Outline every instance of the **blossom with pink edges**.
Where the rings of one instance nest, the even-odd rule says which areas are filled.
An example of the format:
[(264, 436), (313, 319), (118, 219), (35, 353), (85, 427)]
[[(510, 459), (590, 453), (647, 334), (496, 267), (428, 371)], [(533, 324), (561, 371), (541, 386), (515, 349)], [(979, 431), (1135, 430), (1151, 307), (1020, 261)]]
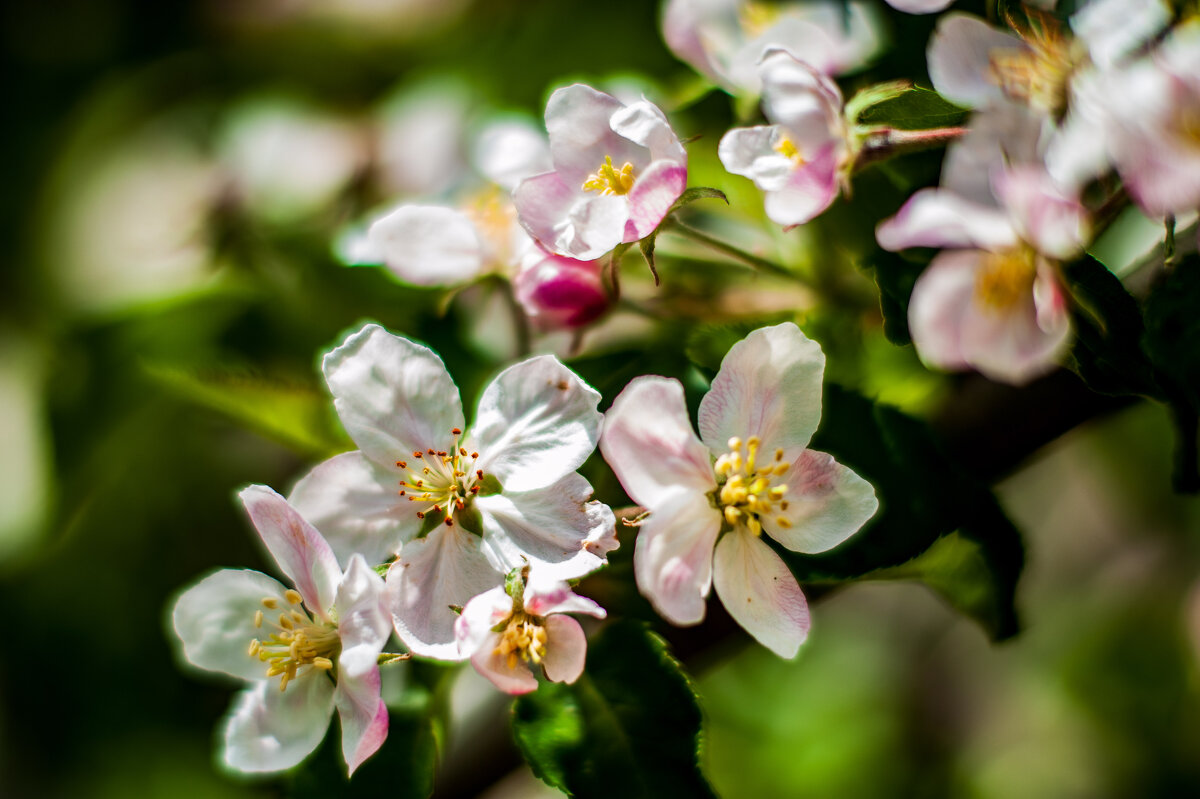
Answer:
[[(1069, 343), (1071, 330), (1068, 302), (1058, 275), (1057, 263), (1079, 256), (1091, 233), (1088, 214), (1075, 195), (1054, 182), (1038, 162), (1021, 161), (1020, 154), (1034, 152), (1039, 126), (1037, 117), (1016, 107), (977, 116), (977, 126), (948, 153), (941, 187), (918, 191), (895, 215), (877, 228), (877, 242), (888, 251), (920, 246), (943, 248), (917, 280), (909, 305), (909, 325), (916, 351), (927, 365), (953, 370), (974, 368), (993, 379), (1022, 385), (1054, 368)], [(1002, 166), (1006, 156), (1014, 159), (1012, 165)]]
[(654, 231), (687, 185), (687, 154), (661, 110), (645, 99), (626, 106), (611, 96), (579, 83), (556, 90), (548, 102), (545, 116), (554, 170), (528, 178), (517, 185), (513, 197), (520, 223), (533, 238), (555, 254), (586, 261), (598, 258), (624, 242), (635, 242)]
[(765, 55), (760, 66), (763, 84), (763, 108), (770, 125), (731, 129), (720, 141), (718, 154), (728, 172), (750, 178), (764, 193), (764, 203), (767, 217), (786, 228), (807, 222), (827, 209), (838, 194), (849, 151), (848, 132), (843, 113), (843, 97), (837, 85), (823, 73), (784, 50), (773, 49)]
[(543, 572), (526, 569), (524, 578), (510, 581), (511, 597), (505, 586), (499, 586), (470, 600), (455, 624), (455, 633), (462, 657), (469, 657), (472, 666), (500, 690), (515, 695), (536, 691), (539, 682), (530, 667), (540, 666), (547, 679), (555, 682), (574, 683), (582, 673), (586, 658), (586, 637), (580, 624), (566, 613), (580, 613), (604, 619), (606, 611), (592, 600), (575, 594), (566, 582), (546, 578)]
[(431, 350), (372, 324), (362, 328), (324, 358), (323, 370), (344, 428), (361, 449), (336, 456), (317, 466), (296, 485), (289, 499), (304, 516), (322, 528), (336, 553), (361, 553), (373, 564), (397, 556), (387, 575), (387, 602), (397, 634), (414, 654), (441, 659), (459, 659), (454, 636), (455, 607), (501, 583), (506, 573), (529, 562), (559, 579), (579, 578), (606, 564), (606, 553), (617, 547), (614, 516), (608, 506), (590, 500), (591, 484), (575, 471), (594, 450), (600, 432), (599, 394), (551, 355), (535, 356), (504, 370), (483, 390), (473, 424), (467, 431), (459, 392), (440, 358)]
[(763, 534), (790, 550), (818, 554), (840, 544), (872, 517), (879, 506), (871, 485), (829, 455), (806, 448), (820, 421), (824, 355), (792, 322), (756, 330), (731, 348), (698, 411), (699, 439), (689, 423), (682, 385), (677, 380), (654, 376), (637, 377), (618, 395), (608, 415), (599, 447), (629, 496), (649, 512), (640, 527), (634, 554), (635, 577), (639, 588), (664, 618), (677, 625), (697, 624), (705, 616), (705, 600), (713, 586), (730, 615), (760, 642), (782, 657), (793, 657), (810, 629), (807, 603), (797, 581)]
[(215, 572), (185, 591), (175, 603), (171, 619), (187, 660), (202, 669), (224, 673), (251, 682), (234, 703), (223, 730), (223, 762), (242, 772), (269, 772), (285, 770), (301, 762), (323, 739), (335, 707), (341, 722), (343, 756), (351, 774), (382, 745), (388, 730), (388, 714), (381, 697), (377, 659), (392, 630), (383, 602), (384, 582), (359, 554), (352, 556), (344, 574), (328, 542), (285, 499), (266, 486), (252, 485), (239, 494), (259, 536), (295, 589), (257, 571), (225, 569)]

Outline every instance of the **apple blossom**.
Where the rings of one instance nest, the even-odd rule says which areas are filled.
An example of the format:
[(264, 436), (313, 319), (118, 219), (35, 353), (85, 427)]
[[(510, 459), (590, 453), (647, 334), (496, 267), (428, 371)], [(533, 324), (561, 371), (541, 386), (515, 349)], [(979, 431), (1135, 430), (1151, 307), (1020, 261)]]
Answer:
[[(1052, 369), (1069, 342), (1071, 329), (1067, 301), (1055, 264), (1081, 254), (1089, 234), (1088, 214), (1075, 196), (1055, 183), (1038, 163), (1021, 162), (1020, 154), (1035, 150), (1038, 122), (1035, 116), (1026, 113), (1024, 125), (1012, 125), (1023, 113), (1019, 108), (979, 115), (977, 128), (950, 149), (941, 188), (920, 190), (893, 216), (877, 228), (877, 242), (888, 251), (920, 246), (945, 248), (924, 271), (914, 287), (909, 307), (909, 326), (918, 354), (927, 364), (948, 369), (974, 368), (992, 378), (1020, 385)], [(991, 166), (1004, 161), (1003, 154), (1015, 159), (1008, 167)]]
[(687, 154), (662, 111), (645, 99), (626, 106), (611, 96), (579, 83), (556, 90), (548, 101), (545, 115), (554, 170), (527, 178), (516, 187), (513, 198), (521, 225), (550, 252), (581, 260), (594, 260), (622, 243), (637, 241), (653, 232), (687, 185)]
[(528, 252), (520, 272), (512, 279), (516, 297), (528, 316), (541, 329), (577, 328), (591, 323), (608, 310), (612, 299), (602, 283), (600, 262), (596, 261), (581, 261), (552, 254), (534, 246)]
[(466, 434), (460, 394), (439, 357), (430, 350), (371, 323), (324, 357), (323, 370), (342, 424), (360, 449), (333, 457), (313, 469), (296, 486), (290, 498), (299, 511), (325, 531), (336, 553), (361, 553), (375, 564), (399, 553), (387, 576), (388, 601), (398, 635), (415, 654), (448, 659), (459, 657), (453, 634), (455, 615), (451, 609), (501, 583), (505, 574), (528, 561), (560, 579), (578, 578), (605, 564), (607, 552), (617, 547), (613, 514), (606, 505), (588, 501), (593, 489), (576, 471), (596, 446), (601, 420), (598, 394), (552, 356), (535, 356), (503, 371), (482, 393), (472, 430)]
[(664, 7), (662, 22), (664, 40), (677, 56), (718, 85), (734, 94), (756, 96), (761, 87), (757, 66), (764, 52), (773, 46), (786, 49), (824, 74), (837, 75), (857, 70), (871, 60), (883, 43), (882, 29), (874, 7), (867, 3), (805, 2), (788, 3), (754, 2), (750, 0), (668, 0)]
[(599, 618), (606, 617), (606, 611), (592, 600), (575, 594), (566, 582), (546, 578), (542, 571), (525, 568), (521, 575), (470, 600), (455, 624), (455, 635), (462, 655), (469, 658), (474, 668), (500, 690), (512, 694), (523, 694), (535, 690), (538, 684), (530, 666), (540, 666), (548, 680), (572, 684), (582, 673), (586, 657), (586, 639), (580, 624), (565, 613), (582, 613)]
[(732, 129), (721, 139), (718, 152), (723, 165), (731, 173), (751, 178), (764, 193), (767, 217), (786, 228), (807, 222), (828, 208), (838, 194), (850, 148), (841, 92), (835, 83), (821, 72), (784, 50), (773, 49), (766, 53), (760, 66), (764, 100), (764, 112), (771, 125)]
[(230, 767), (243, 772), (269, 772), (291, 768), (313, 751), (324, 737), (332, 711), (337, 708), (341, 723), (343, 756), (351, 773), (384, 742), (388, 728), (388, 713), (380, 697), (380, 676), (376, 660), (391, 631), (383, 601), (384, 583), (359, 554), (352, 557), (344, 574), (329, 544), (293, 507), (268, 487), (253, 484), (239, 494), (264, 544), (295, 588), (288, 588), (273, 578), (252, 570), (219, 570), (185, 591), (174, 604), (172, 621), (188, 661), (203, 669), (228, 674), (251, 682), (235, 702), (225, 723), (223, 759)]
[(698, 411), (700, 439), (689, 425), (681, 383), (654, 375), (636, 378), (619, 394), (607, 416), (600, 449), (630, 497), (648, 511), (638, 536), (633, 560), (638, 587), (663, 617), (678, 625), (696, 624), (705, 616), (705, 599), (713, 585), (730, 615), (760, 642), (784, 658), (795, 655), (809, 628), (807, 603), (796, 580), (777, 553), (761, 539), (763, 533), (790, 550), (808, 553), (825, 552), (856, 532), (879, 507), (871, 485), (827, 454), (806, 448), (820, 418), (824, 354), (792, 322), (756, 330), (731, 348)]

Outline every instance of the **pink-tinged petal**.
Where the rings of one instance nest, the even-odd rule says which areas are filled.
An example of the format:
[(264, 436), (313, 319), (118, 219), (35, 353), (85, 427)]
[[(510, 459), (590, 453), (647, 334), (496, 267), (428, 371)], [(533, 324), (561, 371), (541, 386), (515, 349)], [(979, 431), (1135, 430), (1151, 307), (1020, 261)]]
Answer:
[[(837, 463), (829, 454), (805, 449), (779, 483), (788, 486), (784, 499), (788, 505), (776, 515), (762, 517), (763, 527), (767, 534), (790, 550), (807, 553), (824, 552), (838, 545), (862, 527), (877, 511), (878, 503), (873, 486), (849, 468)], [(780, 518), (786, 519), (787, 527), (779, 523)]]
[(381, 697), (381, 680), (378, 666), (372, 665), (366, 672), (355, 675), (348, 674), (345, 668), (340, 666), (338, 684), (335, 690), (334, 699), (339, 715), (342, 738), (342, 751), (350, 776), (368, 758), (380, 748), (385, 740), (389, 729), (389, 717), (387, 707)]
[(673, 53), (679, 58), (715, 82), (722, 82), (717, 69), (710, 59), (709, 49), (706, 45), (703, 29), (706, 22), (704, 5), (696, 0), (669, 0), (663, 5), (662, 24), (663, 38)]
[(610, 126), (617, 134), (639, 145), (648, 149), (650, 162), (665, 160), (686, 168), (687, 156), (685, 149), (662, 111), (647, 99), (631, 104), (613, 114), (610, 119)]
[(729, 439), (736, 437), (744, 442), (751, 436), (759, 436), (766, 458), (778, 447), (794, 458), (807, 444), (820, 421), (823, 373), (825, 358), (819, 344), (807, 338), (795, 324), (789, 322), (756, 330), (732, 347), (725, 357), (709, 391), (701, 401), (698, 416), (701, 438), (713, 452), (726, 452)]
[(493, 568), (480, 549), (481, 538), (457, 526), (447, 527), (439, 525), (428, 536), (406, 544), (387, 576), (387, 600), (397, 635), (414, 654), (445, 660), (461, 660), (454, 634), (454, 626), (457, 616), (450, 606), (462, 607), (473, 597), (503, 583), (503, 575)]
[(273, 578), (255, 571), (226, 569), (211, 574), (181, 594), (175, 602), (172, 617), (173, 627), (182, 644), (182, 654), (190, 663), (205, 670), (221, 672), (247, 680), (260, 680), (265, 678), (267, 667), (256, 657), (251, 656), (248, 651), (251, 640), (263, 637), (263, 631), (254, 625), (257, 612), (265, 610), (261, 600), (268, 597), (277, 599), (280, 607), (288, 606), (284, 595), (286, 587)]
[(1082, 251), (1090, 235), (1090, 223), (1087, 211), (1076, 197), (1067, 195), (1040, 166), (1024, 165), (997, 172), (994, 179), (996, 195), (1001, 199), (1007, 208), (1015, 228), (1022, 239), (1031, 244), (1041, 253), (1062, 260), (1072, 259)]
[(943, 10), (951, 4), (955, 0), (887, 0), (888, 4), (895, 9), (908, 13), (915, 14), (922, 14), (935, 13)]
[(553, 170), (549, 147), (544, 133), (525, 117), (506, 117), (487, 126), (480, 134), (474, 148), (474, 162), (481, 173), (489, 180), (511, 192), (522, 179)]
[(764, 198), (764, 208), (767, 216), (774, 222), (788, 228), (810, 221), (828, 208), (839, 193), (838, 166), (839, 155), (836, 145), (830, 144), (814, 155), (812, 159), (793, 171), (787, 183), (778, 191), (768, 191)]
[(454, 623), (454, 631), (459, 653), (462, 658), (469, 658), (482, 650), (486, 645), (495, 648), (496, 644), (496, 634), (493, 629), (508, 619), (513, 613), (514, 602), (506, 592), (504, 586), (498, 586), (472, 598), (464, 607), (463, 611)]
[(1016, 245), (1018, 237), (1006, 213), (999, 209), (982, 206), (944, 190), (931, 188), (918, 191), (901, 208), (896, 215), (880, 224), (876, 231), (876, 239), (882, 248), (893, 251), (920, 246), (950, 248), (975, 248), (991, 250), (1001, 250)]
[(223, 757), (226, 764), (237, 771), (255, 773), (282, 771), (298, 764), (318, 746), (325, 736), (334, 705), (334, 683), (325, 672), (310, 668), (288, 683), (286, 691), (280, 691), (277, 681), (257, 681), (238, 695), (225, 722)]
[(638, 177), (628, 195), (628, 218), (623, 239), (627, 242), (636, 241), (652, 233), (662, 221), (671, 207), (683, 192), (687, 183), (687, 168), (669, 160), (661, 160), (653, 163)]
[(806, 637), (810, 624), (807, 602), (795, 578), (780, 558), (766, 543), (743, 528), (739, 528), (724, 536), (718, 544), (714, 555), (714, 584), (718, 595), (730, 615), (758, 641), (781, 657), (793, 658)]
[(642, 525), (637, 537), (634, 556), (635, 576), (639, 590), (665, 619), (677, 625), (688, 625), (700, 622), (705, 614), (705, 599), (710, 591), (712, 576), (712, 552), (721, 524), (721, 514), (709, 502), (708, 495), (681, 490), (667, 496)]
[(768, 191), (781, 189), (786, 184), (795, 168), (795, 162), (776, 149), (784, 135), (779, 125), (732, 129), (723, 136), (718, 145), (718, 155), (725, 169), (731, 173), (749, 178), (761, 189)]
[(613, 513), (606, 504), (589, 500), (593, 489), (586, 479), (573, 472), (548, 487), (527, 492), (505, 492), (476, 499), (475, 504), (481, 516), (484, 531), (483, 550), (498, 571), (505, 573), (528, 562), (558, 580), (577, 579), (607, 564), (606, 554), (618, 547)]
[(328, 611), (333, 605), (341, 570), (332, 549), (319, 532), (277, 493), (267, 486), (253, 485), (244, 489), (239, 495), (259, 535), (283, 572), (293, 583), (310, 611), (328, 620)]
[[(839, 75), (858, 70), (872, 60), (886, 42), (886, 30), (875, 3), (859, 2), (829, 2), (819, 1), (791, 5), (791, 16), (820, 28), (829, 42), (822, 47), (817, 46), (811, 37), (800, 38), (791, 33), (787, 16), (766, 32), (763, 37), (804, 59), (826, 75)], [(813, 53), (806, 47), (811, 41), (816, 49)]]
[(322, 367), (338, 413), (346, 431), (368, 458), (385, 467), (409, 456), (413, 450), (444, 449), (451, 441), (451, 429), (464, 427), (462, 408), (457, 388), (439, 357), (429, 348), (392, 334), (375, 324), (368, 324), (324, 357)]
[(538, 685), (537, 680), (523, 659), (517, 657), (514, 664), (510, 667), (509, 656), (498, 654), (499, 636), (494, 633), (478, 652), (469, 659), (471, 663), (478, 673), (490, 681), (500, 690), (511, 695), (520, 695), (536, 690)]
[[(1039, 267), (1039, 274), (1029, 295), (1008, 308), (997, 309), (975, 302), (963, 317), (962, 348), (964, 356), (971, 365), (990, 378), (1017, 385), (1023, 384), (1052, 370), (1057, 366), (1070, 340), (1070, 321), (1065, 301), (1055, 279), (1047, 267)], [(1037, 304), (1037, 294), (1042, 296), (1042, 313)]]
[(632, 163), (637, 172), (650, 162), (649, 153), (642, 147), (614, 131), (611, 120), (625, 106), (609, 95), (582, 84), (574, 84), (556, 90), (548, 101), (545, 115), (552, 160), (556, 171), (567, 184), (581, 185), (609, 156), (618, 169), (626, 162)]
[(627, 494), (639, 505), (657, 511), (669, 496), (682, 489), (695, 494), (705, 494), (717, 488), (709, 451), (692, 430), (681, 384), (677, 380), (652, 376), (640, 376), (631, 381), (615, 400), (606, 417), (600, 444), (601, 453), (616, 474)]
[(532, 615), (545, 617), (551, 614), (581, 613), (599, 618), (606, 618), (606, 611), (591, 599), (575, 594), (566, 582), (555, 578), (544, 570), (533, 568), (530, 573), (524, 591), (523, 600), (526, 611)]
[(368, 231), (368, 239), (374, 251), (382, 255), (385, 264), (400, 279), (411, 284), (423, 286), (443, 286), (467, 282), (483, 274), (490, 265), (475, 225), (467, 215), (457, 210), (438, 206), (406, 205), (398, 208), (373, 223)]
[(355, 678), (373, 671), (378, 658), (391, 632), (392, 625), (384, 603), (385, 585), (383, 579), (366, 562), (360, 554), (352, 557), (338, 590), (336, 602), (338, 631), (342, 648), (338, 658), (341, 678)]
[(553, 356), (543, 355), (530, 358), (505, 370), (488, 385), (481, 396), (471, 440), (480, 453), (476, 468), (496, 477), (506, 491), (526, 491), (549, 486), (577, 469), (596, 448), (603, 416), (596, 410), (601, 396)]
[(417, 535), (421, 522), (415, 515), (417, 507), (397, 494), (403, 474), (394, 468), (374, 463), (360, 451), (339, 454), (318, 465), (297, 483), (287, 499), (294, 509), (323, 533), (337, 557), (343, 562), (355, 553), (361, 553), (370, 563), (382, 563), (398, 551), (401, 544)]
[(993, 193), (992, 176), (998, 167), (1005, 165), (1033, 164), (1042, 162), (1042, 141), (1047, 122), (1046, 117), (1024, 105), (1011, 102), (998, 102), (972, 114), (968, 131), (963, 137), (949, 146), (942, 167), (940, 186), (942, 190), (977, 206), (996, 208), (1001, 207)]
[(622, 241), (628, 216), (628, 204), (625, 198), (617, 195), (604, 196), (583, 191), (582, 182), (566, 184), (559, 173), (551, 172), (523, 180), (514, 191), (513, 200), (520, 223), (529, 234), (551, 252), (581, 260), (592, 260), (609, 251)]
[(763, 101), (765, 114), (769, 120), (786, 128), (804, 144), (822, 146), (832, 138), (831, 132), (842, 124), (843, 97), (836, 83), (825, 73), (808, 62), (800, 60), (788, 50), (771, 48), (764, 54), (760, 67), (763, 83)]
[(964, 370), (970, 365), (962, 346), (964, 318), (973, 306), (978, 271), (986, 254), (978, 250), (943, 252), (935, 257), (917, 280), (909, 302), (908, 321), (911, 335), (918, 355), (925, 364), (947, 370)]
[(928, 70), (935, 89), (948, 99), (961, 105), (977, 107), (1005, 100), (1005, 94), (992, 76), (991, 62), (995, 56), (1028, 51), (1028, 47), (1022, 40), (1008, 33), (993, 28), (980, 18), (967, 14), (951, 12), (940, 19), (927, 51)]
[(546, 619), (545, 626), (547, 635), (546, 652), (542, 662), (546, 677), (552, 681), (570, 684), (575, 682), (583, 672), (586, 659), (586, 637), (582, 628), (577, 621), (567, 616), (557, 615)]
[(542, 329), (575, 328), (589, 324), (607, 311), (612, 301), (603, 284), (600, 261), (581, 261), (551, 254), (539, 247), (532, 247), (520, 271), (512, 281), (516, 297), (528, 316)]

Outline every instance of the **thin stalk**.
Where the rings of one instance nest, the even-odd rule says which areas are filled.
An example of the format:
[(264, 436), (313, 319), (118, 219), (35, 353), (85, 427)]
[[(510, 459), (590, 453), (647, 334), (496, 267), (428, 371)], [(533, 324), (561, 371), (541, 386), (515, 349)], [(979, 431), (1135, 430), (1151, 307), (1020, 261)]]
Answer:
[(798, 282), (803, 282), (799, 275), (772, 261), (745, 251), (738, 247), (711, 236), (697, 229), (682, 223), (672, 217), (666, 225), (666, 229), (677, 232), (711, 248), (743, 262), (757, 269)]

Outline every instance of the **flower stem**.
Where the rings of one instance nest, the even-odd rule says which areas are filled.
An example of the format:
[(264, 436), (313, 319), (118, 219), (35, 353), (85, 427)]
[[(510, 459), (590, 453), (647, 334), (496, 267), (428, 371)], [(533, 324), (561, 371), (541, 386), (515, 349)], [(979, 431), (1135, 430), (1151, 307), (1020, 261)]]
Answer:
[(711, 236), (676, 219), (672, 218), (665, 224), (665, 228), (689, 237), (698, 242), (741, 261), (759, 270), (793, 280), (802, 282), (800, 276), (779, 264), (748, 252), (738, 247)]
[(516, 298), (514, 285), (509, 281), (502, 279), (500, 289), (509, 308), (512, 319), (518, 358), (522, 358), (528, 356), (531, 350), (531, 337), (529, 321), (524, 309)]

